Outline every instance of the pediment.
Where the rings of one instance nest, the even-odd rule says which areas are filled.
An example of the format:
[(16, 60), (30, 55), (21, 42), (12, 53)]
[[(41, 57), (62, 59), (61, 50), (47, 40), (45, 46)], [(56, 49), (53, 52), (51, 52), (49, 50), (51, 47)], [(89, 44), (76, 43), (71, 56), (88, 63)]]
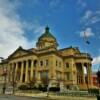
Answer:
[(11, 57), (19, 57), (27, 54), (29, 54), (23, 51), (18, 51)]
[(27, 53), (31, 53), (30, 52), (26, 50), (21, 47), (18, 48), (18, 49), (9, 56), (9, 58), (14, 58), (23, 56), (29, 54)]

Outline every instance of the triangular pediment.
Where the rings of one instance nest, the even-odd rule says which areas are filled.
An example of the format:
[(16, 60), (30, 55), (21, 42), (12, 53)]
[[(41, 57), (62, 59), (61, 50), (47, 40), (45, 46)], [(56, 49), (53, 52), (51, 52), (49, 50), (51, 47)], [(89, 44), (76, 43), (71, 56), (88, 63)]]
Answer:
[(20, 47), (12, 53), (9, 57), (9, 58), (13, 58), (20, 57), (26, 55), (30, 53), (30, 51), (26, 50), (21, 47)]

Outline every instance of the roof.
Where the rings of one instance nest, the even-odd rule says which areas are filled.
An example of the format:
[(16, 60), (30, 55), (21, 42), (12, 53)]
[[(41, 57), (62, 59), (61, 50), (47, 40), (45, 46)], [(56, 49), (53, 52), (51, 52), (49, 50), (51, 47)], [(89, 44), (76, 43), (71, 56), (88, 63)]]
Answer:
[(20, 45), (19, 48), (17, 48), (9, 57), (8, 55), (8, 59), (12, 57), (17, 51), (23, 51), (27, 53), (28, 54), (35, 54), (35, 53), (29, 50), (27, 50), (23, 49)]
[(46, 37), (49, 38), (53, 38), (55, 40), (57, 39), (49, 32), (49, 28), (48, 25), (45, 29), (45, 30), (44, 34), (39, 37), (39, 40), (41, 40), (41, 39)]
[(64, 51), (70, 49), (76, 50), (76, 51), (80, 52), (78, 47), (74, 47), (70, 46), (70, 47), (59, 49), (59, 51)]

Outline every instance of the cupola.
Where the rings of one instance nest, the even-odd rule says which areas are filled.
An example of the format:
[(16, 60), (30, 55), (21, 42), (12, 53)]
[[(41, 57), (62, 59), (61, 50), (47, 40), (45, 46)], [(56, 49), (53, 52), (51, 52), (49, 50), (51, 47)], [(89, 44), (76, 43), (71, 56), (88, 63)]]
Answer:
[(57, 48), (58, 44), (55, 37), (49, 32), (49, 28), (48, 25), (45, 29), (45, 32), (38, 38), (38, 42), (36, 44), (37, 48), (40, 49), (47, 48), (48, 47), (52, 47), (50, 46)]

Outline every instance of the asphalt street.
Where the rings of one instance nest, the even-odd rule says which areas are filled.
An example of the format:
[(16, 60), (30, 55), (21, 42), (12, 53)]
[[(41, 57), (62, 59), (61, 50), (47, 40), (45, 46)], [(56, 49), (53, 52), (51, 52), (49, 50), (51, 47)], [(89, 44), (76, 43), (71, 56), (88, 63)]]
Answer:
[(32, 97), (22, 97), (18, 96), (6, 95), (0, 95), (0, 100), (54, 100), (49, 98), (43, 97), (45, 98), (41, 97), (43, 98), (38, 97), (40, 98)]
[(92, 98), (84, 97), (83, 98), (77, 97), (79, 98), (75, 97), (66, 97), (68, 98), (63, 97), (59, 97), (55, 98), (54, 96), (54, 98), (48, 97), (50, 98), (44, 97), (29, 97), (21, 96), (7, 95), (0, 95), (0, 100), (98, 100), (96, 98), (90, 97)]

